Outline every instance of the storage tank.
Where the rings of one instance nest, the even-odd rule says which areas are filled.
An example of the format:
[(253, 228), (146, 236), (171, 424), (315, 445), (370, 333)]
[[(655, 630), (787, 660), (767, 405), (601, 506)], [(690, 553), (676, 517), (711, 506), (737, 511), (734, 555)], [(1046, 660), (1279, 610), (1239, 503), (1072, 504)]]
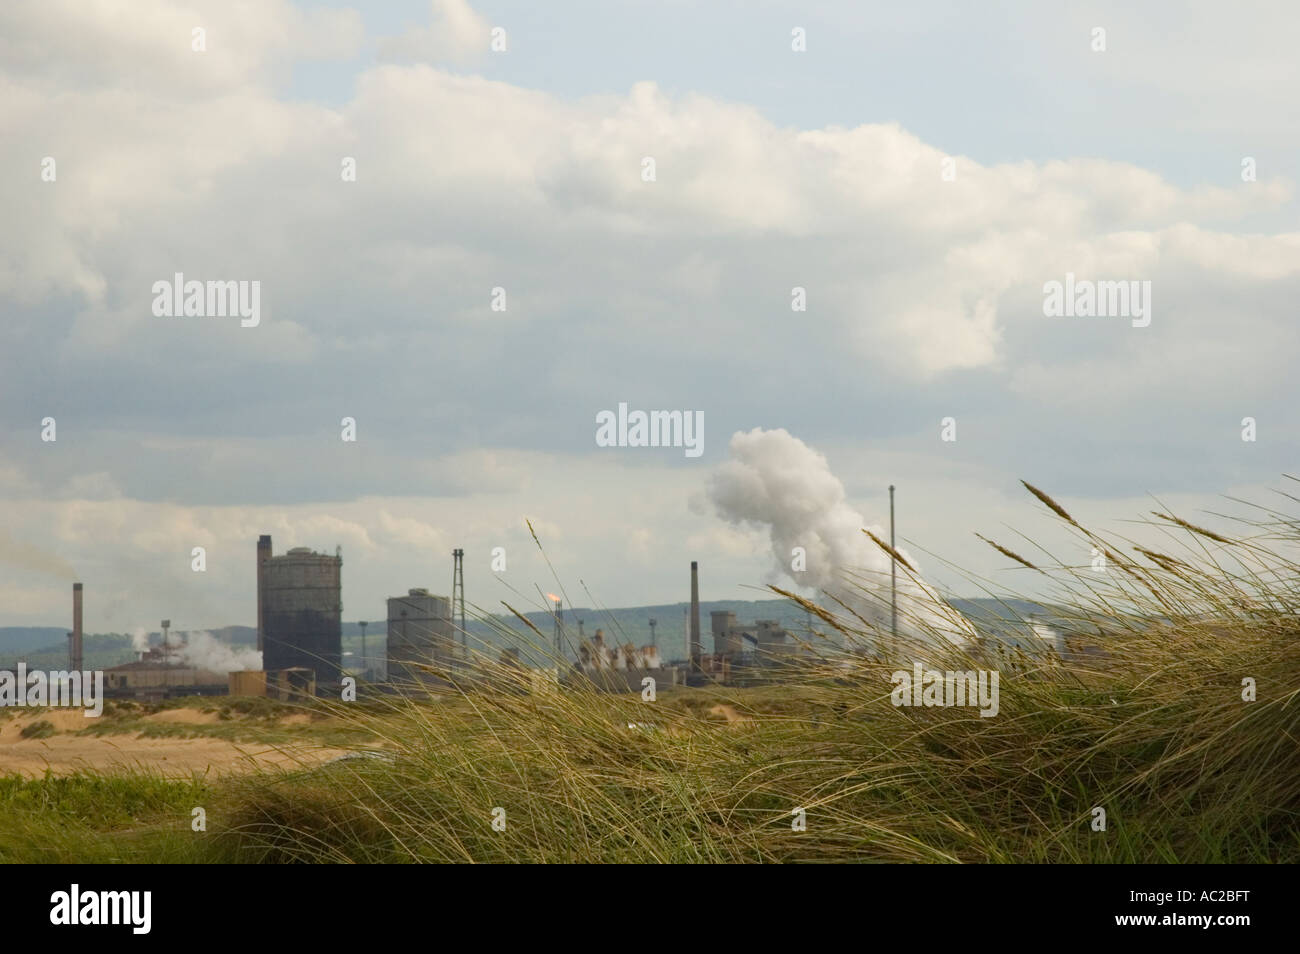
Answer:
[(445, 682), (422, 667), (431, 666), (444, 670), (450, 669), (454, 661), (454, 627), (451, 615), (450, 597), (431, 595), (426, 588), (409, 589), (408, 595), (388, 598), (388, 666), (389, 680), (398, 683), (418, 682), (424, 684)]
[(306, 547), (297, 547), (280, 556), (272, 556), (262, 562), (263, 670), (268, 671), (301, 668), (313, 670), (316, 683), (324, 687), (337, 685), (341, 677), (341, 557), (317, 553)]

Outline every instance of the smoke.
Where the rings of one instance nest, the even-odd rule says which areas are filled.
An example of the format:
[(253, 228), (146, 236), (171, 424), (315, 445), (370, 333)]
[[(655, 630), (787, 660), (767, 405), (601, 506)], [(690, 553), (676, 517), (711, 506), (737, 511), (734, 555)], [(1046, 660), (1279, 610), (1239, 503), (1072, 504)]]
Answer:
[(174, 637), (168, 640), (168, 645), (174, 647), (172, 659), (187, 667), (223, 674), (235, 671), (262, 669), (262, 653), (254, 649), (235, 648), (206, 632), (188, 632), (185, 642), (178, 644)]
[[(205, 631), (186, 632), (184, 640), (177, 634), (169, 634), (166, 642), (168, 662), (172, 664), (217, 673), (228, 673), (233, 671), (258, 670), (262, 669), (262, 654), (259, 650), (234, 647)], [(149, 632), (142, 628), (137, 628), (131, 633), (132, 647), (135, 652), (142, 653), (150, 649)]]
[[(733, 434), (729, 446), (730, 456), (711, 477), (708, 494), (719, 516), (735, 525), (762, 526), (768, 528), (776, 576), (828, 595), (827, 608), (842, 612), (838, 599), (885, 634), (890, 630), (890, 557), (862, 532), (865, 528), (888, 541), (888, 530), (866, 523), (862, 515), (847, 503), (843, 484), (831, 471), (825, 457), (784, 430), (755, 430)], [(898, 627), (901, 635), (929, 642), (944, 640), (965, 647), (975, 638), (975, 629), (914, 573), (899, 565), (897, 588)], [(917, 561), (900, 547), (898, 552), (916, 569)], [(803, 570), (798, 569), (799, 552), (803, 554)]]
[(15, 540), (6, 532), (0, 530), (0, 563), (16, 566), (20, 568), (56, 577), (62, 580), (71, 582), (76, 580), (76, 571), (72, 566), (59, 557), (33, 545)]

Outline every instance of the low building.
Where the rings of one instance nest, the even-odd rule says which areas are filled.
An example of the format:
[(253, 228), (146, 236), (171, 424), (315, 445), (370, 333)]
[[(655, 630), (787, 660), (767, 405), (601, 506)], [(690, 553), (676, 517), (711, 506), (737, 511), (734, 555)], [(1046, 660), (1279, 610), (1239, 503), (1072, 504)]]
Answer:
[(191, 695), (219, 695), (228, 692), (227, 674), (193, 668), (177, 664), (163, 664), (147, 659), (105, 669), (105, 692), (108, 697), (151, 699)]
[(313, 697), (316, 691), (315, 671), (304, 667), (297, 667), (267, 672), (259, 670), (236, 671), (229, 673), (228, 686), (230, 696), (258, 697), (263, 696), (286, 702), (304, 701)]
[(261, 670), (246, 670), (229, 672), (229, 695), (234, 696), (266, 696), (266, 673)]

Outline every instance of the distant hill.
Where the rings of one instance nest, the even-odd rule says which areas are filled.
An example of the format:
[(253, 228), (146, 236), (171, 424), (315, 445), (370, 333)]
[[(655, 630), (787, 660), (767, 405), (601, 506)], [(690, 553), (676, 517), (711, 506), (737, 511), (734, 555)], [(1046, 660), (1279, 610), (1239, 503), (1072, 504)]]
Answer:
[[(651, 643), (650, 618), (657, 619), (655, 640), (666, 660), (686, 658), (688, 602), (602, 609), (586, 607), (564, 608), (564, 620), (568, 653), (571, 658), (578, 643), (579, 619), (588, 638), (600, 627), (609, 641), (642, 645)], [(548, 649), (552, 643), (555, 622), (549, 613), (534, 611), (523, 614), (542, 634), (541, 639), (516, 617), (497, 615), (489, 621), (468, 619), (471, 642), (479, 647), (519, 647), (526, 662), (536, 665), (543, 663), (542, 654), (527, 651), (540, 641)], [(0, 627), (0, 667), (11, 667), (20, 659), (40, 668), (61, 668), (67, 664), (67, 630), (56, 627)], [(715, 611), (733, 612), (743, 624), (769, 619), (796, 633), (806, 632), (811, 623), (805, 611), (786, 599), (701, 601), (701, 635), (707, 652), (711, 647), (710, 614)], [(1009, 623), (1032, 616), (1049, 623), (1065, 613), (1052, 605), (1017, 599), (951, 599), (951, 604), (982, 630), (999, 629)], [(134, 660), (130, 637), (123, 634), (87, 634), (85, 644), (85, 666), (103, 668)], [(365, 646), (371, 666), (382, 671), (386, 647), (386, 620), (369, 622)], [(255, 627), (232, 625), (206, 631), (221, 640), (235, 646), (255, 646)], [(361, 634), (357, 621), (342, 623), (343, 650), (352, 654), (348, 666), (358, 666), (361, 659)], [(152, 633), (150, 642), (158, 644), (160, 633)]]
[[(656, 618), (655, 640), (666, 660), (684, 659), (687, 654), (687, 615), (689, 602), (604, 609), (565, 607), (563, 616), (567, 655), (573, 659), (578, 644), (579, 620), (585, 637), (592, 637), (598, 628), (603, 630), (607, 641), (640, 646), (651, 643), (650, 618)], [(519, 648), (525, 665), (543, 665), (546, 661), (544, 651), (532, 651), (539, 643), (548, 651), (553, 644), (555, 621), (550, 613), (535, 611), (523, 614), (542, 634), (541, 639), (515, 616), (496, 615), (490, 621), (467, 619), (471, 647), (483, 651), (485, 647)], [(808, 624), (805, 612), (788, 600), (701, 601), (701, 636), (707, 651), (712, 646), (710, 613), (714, 611), (734, 612), (739, 622), (752, 623), (761, 619), (774, 620), (794, 632), (806, 631)], [(367, 630), (366, 648), (371, 667), (382, 671), (386, 636), (386, 620), (369, 623)], [(343, 650), (353, 654), (347, 665), (359, 667), (361, 652), (360, 630), (356, 623), (343, 623)]]
[[(681, 603), (599, 610), (588, 608), (564, 609), (564, 624), (575, 639), (578, 620), (583, 620), (585, 634), (590, 637), (599, 626), (607, 637), (640, 645), (650, 642), (649, 618), (657, 618), (657, 643), (669, 658), (685, 657), (688, 603)], [(758, 620), (774, 620), (793, 633), (805, 633), (813, 622), (804, 610), (787, 599), (759, 600), (701, 601), (701, 634), (707, 650), (711, 647), (711, 613), (717, 611), (734, 612), (739, 622), (752, 623)], [(951, 599), (951, 604), (978, 628), (1026, 619), (1031, 616), (1049, 623), (1060, 614), (1059, 610), (1046, 604), (1017, 599)], [(554, 630), (554, 620), (549, 613), (531, 612), (523, 615), (550, 640)], [(527, 628), (515, 617), (497, 617), (498, 623), (521, 635)], [(467, 625), (472, 635), (487, 636), (492, 628), (487, 623), (470, 620)]]
[[(563, 620), (566, 629), (576, 638), (579, 620), (586, 636), (592, 636), (598, 627), (603, 630), (607, 640), (642, 645), (651, 642), (650, 618), (656, 618), (655, 641), (668, 656), (685, 655), (686, 649), (689, 603), (681, 603), (602, 609), (586, 607), (565, 608)], [(808, 628), (807, 614), (788, 600), (726, 601), (700, 601), (701, 633), (706, 639), (710, 632), (710, 613), (717, 611), (734, 612), (739, 621), (749, 623), (762, 619), (774, 620), (795, 632)], [(554, 632), (555, 622), (551, 614), (544, 612), (528, 612), (523, 615), (549, 638)], [(497, 616), (496, 621), (519, 633), (528, 631), (522, 622), (512, 616)], [(483, 622), (470, 620), (467, 625), (472, 635), (488, 635), (494, 628)]]
[[(131, 637), (125, 634), (87, 634), (83, 640), (83, 668), (90, 670), (103, 669), (136, 659)], [(19, 661), (25, 662), (30, 669), (63, 670), (68, 666), (68, 648), (65, 630), (61, 631), (56, 629), (55, 633), (61, 637), (57, 642), (25, 650), (0, 652), (0, 668), (14, 668)]]
[(68, 630), (57, 627), (0, 627), (0, 659), (58, 643), (66, 643)]
[[(62, 669), (68, 665), (68, 649), (67, 630), (54, 627), (0, 628), (0, 668), (12, 668), (21, 660), (31, 668)], [(88, 669), (101, 669), (134, 661), (137, 657), (130, 634), (116, 633), (85, 634), (83, 641), (83, 666)], [(215, 638), (236, 646), (253, 646), (256, 642), (256, 628), (244, 626), (228, 626), (209, 631)], [(161, 644), (161, 632), (154, 632), (149, 635), (150, 644)], [(189, 631), (171, 630), (173, 641), (177, 636), (184, 638)]]
[(229, 644), (239, 646), (256, 646), (257, 627), (233, 625), (207, 631), (214, 637)]
[(1027, 620), (1031, 617), (1043, 622), (1050, 622), (1064, 613), (1060, 608), (1027, 600), (1008, 598), (1004, 599), (978, 598), (976, 599), (953, 599), (949, 601), (951, 605), (974, 623), (977, 627), (982, 623), (990, 623)]
[[(681, 660), (687, 656), (687, 602), (646, 606), (599, 609), (584, 607), (563, 610), (568, 657), (572, 658), (578, 642), (578, 620), (583, 621), (583, 633), (589, 638), (600, 627), (608, 641), (641, 645), (651, 643), (650, 617), (657, 620), (655, 639), (665, 660)], [(554, 638), (555, 621), (549, 613), (535, 611), (523, 614), (541, 633), (541, 639), (516, 617), (494, 616), (491, 622), (469, 619), (467, 623), (473, 646), (521, 647), (521, 656), (527, 664), (543, 665), (545, 653), (529, 651), (540, 642), (548, 650)], [(715, 611), (735, 612), (738, 621), (749, 624), (761, 620), (774, 620), (795, 634), (806, 633), (813, 623), (803, 609), (786, 599), (754, 600), (701, 601), (701, 636), (706, 652), (712, 650), (710, 614)], [(1052, 607), (1023, 600), (953, 599), (951, 604), (970, 619), (977, 629), (994, 630), (1032, 615), (1048, 623), (1058, 614)], [(382, 670), (386, 624), (382, 621), (369, 624), (366, 644), (371, 667)], [(353, 654), (351, 665), (358, 665), (362, 645), (355, 624), (344, 624), (345, 635), (343, 648)]]

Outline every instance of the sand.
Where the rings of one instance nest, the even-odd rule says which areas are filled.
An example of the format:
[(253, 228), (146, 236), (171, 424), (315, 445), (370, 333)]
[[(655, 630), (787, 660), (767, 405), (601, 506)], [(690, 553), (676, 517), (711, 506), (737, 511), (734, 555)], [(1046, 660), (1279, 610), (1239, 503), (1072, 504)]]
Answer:
[[(21, 715), (0, 722), (0, 775), (14, 773), (37, 778), (48, 770), (59, 776), (82, 770), (107, 770), (124, 767), (138, 767), (173, 777), (205, 772), (222, 775), (249, 771), (261, 768), (294, 768), (314, 765), (347, 753), (346, 749), (319, 747), (304, 742), (274, 746), (265, 743), (232, 741), (207, 737), (181, 738), (146, 738), (137, 734), (75, 735), (93, 722), (78, 711), (46, 711), (33, 716)], [(172, 709), (146, 716), (147, 721), (177, 723), (206, 724), (218, 721), (217, 714), (188, 709)], [(21, 728), (41, 718), (52, 723), (60, 733), (43, 739), (21, 739)]]
[(202, 712), (191, 709), (168, 709), (143, 717), (142, 721), (161, 723), (203, 724), (212, 724), (221, 721), (216, 712)]
[(751, 724), (755, 721), (749, 717), (741, 715), (734, 707), (728, 704), (720, 704), (712, 706), (707, 713), (712, 716), (720, 716), (726, 719), (727, 723), (732, 724)]

